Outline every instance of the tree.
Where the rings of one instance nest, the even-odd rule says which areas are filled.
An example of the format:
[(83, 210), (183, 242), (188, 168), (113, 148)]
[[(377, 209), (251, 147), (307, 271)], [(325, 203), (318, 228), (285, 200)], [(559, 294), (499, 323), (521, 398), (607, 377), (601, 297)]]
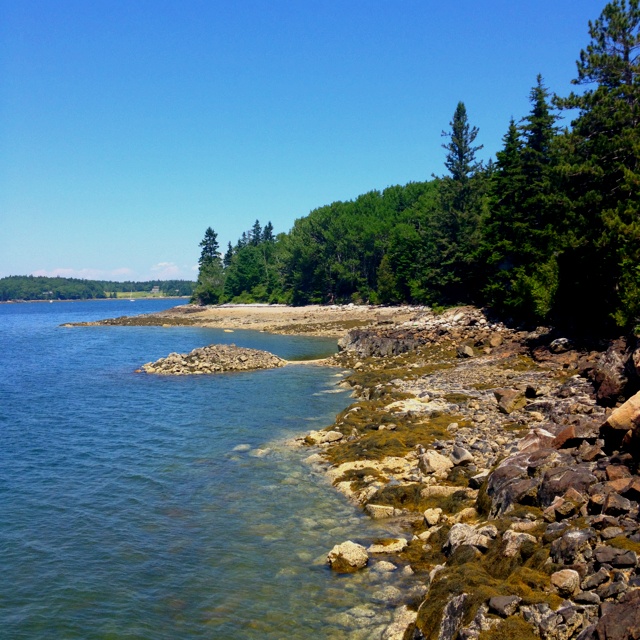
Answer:
[(541, 321), (547, 318), (553, 306), (558, 283), (557, 253), (560, 247), (564, 221), (556, 181), (557, 154), (554, 145), (557, 115), (552, 112), (548, 101), (549, 95), (540, 75), (530, 93), (531, 110), (518, 129), (512, 119), (504, 139), (504, 149), (497, 154), (496, 170), (492, 179), (492, 194), (490, 210), (483, 233), (483, 254), (489, 269), (484, 292), (489, 303), (501, 311), (517, 317)]
[(260, 223), (257, 218), (251, 230), (248, 235), (250, 239), (250, 245), (257, 246), (262, 240), (262, 229)]
[(472, 146), (479, 132), (477, 127), (470, 127), (465, 106), (463, 102), (459, 102), (454, 113), (453, 119), (450, 123), (451, 132), (442, 132), (442, 136), (449, 138), (449, 143), (441, 145), (447, 152), (445, 160), (445, 166), (450, 173), (453, 180), (459, 182), (465, 182), (477, 171), (481, 164), (475, 160), (475, 153), (482, 149), (484, 145)]
[(423, 269), (429, 276), (429, 281), (423, 289), (429, 302), (454, 303), (473, 301), (478, 287), (477, 251), (479, 244), (479, 225), (483, 209), (488, 175), (483, 171), (482, 163), (476, 160), (476, 153), (483, 145), (473, 145), (480, 130), (469, 124), (465, 104), (459, 101), (450, 124), (452, 131), (443, 133), (450, 141), (442, 147), (446, 150), (445, 165), (450, 174), (439, 181), (439, 204), (430, 219), (425, 246)]
[(230, 266), (234, 253), (233, 246), (232, 248), (231, 242), (228, 242), (228, 246), (224, 256), (223, 259), (223, 265), (226, 269)]
[(199, 260), (199, 264), (200, 268), (213, 262), (219, 259), (219, 245), (217, 239), (217, 233), (210, 227), (208, 227), (205, 232), (204, 238), (199, 245), (201, 248), (201, 254)]
[(202, 249), (199, 261), (199, 273), (197, 282), (192, 297), (192, 301), (202, 304), (217, 304), (222, 294), (224, 285), (224, 273), (218, 245), (216, 232), (210, 227), (208, 227), (202, 240), (199, 245)]
[[(560, 288), (558, 314), (577, 321), (588, 316), (591, 325), (612, 323), (620, 328), (632, 325), (640, 314), (640, 148), (640, 9), (638, 0), (615, 0), (606, 5), (597, 21), (589, 23), (590, 44), (580, 54), (574, 84), (589, 87), (582, 93), (556, 99), (559, 107), (579, 110), (571, 132), (564, 137), (564, 171), (567, 191), (572, 201), (567, 228), (567, 245), (560, 264)], [(596, 309), (593, 304), (594, 299), (599, 301)]]

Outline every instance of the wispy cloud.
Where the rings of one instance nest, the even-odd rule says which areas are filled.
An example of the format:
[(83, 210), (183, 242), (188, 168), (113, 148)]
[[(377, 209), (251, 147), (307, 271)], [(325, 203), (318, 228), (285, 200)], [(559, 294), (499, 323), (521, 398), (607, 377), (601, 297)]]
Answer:
[(183, 276), (181, 268), (173, 262), (159, 262), (151, 267), (150, 269), (153, 274), (153, 279), (178, 279)]

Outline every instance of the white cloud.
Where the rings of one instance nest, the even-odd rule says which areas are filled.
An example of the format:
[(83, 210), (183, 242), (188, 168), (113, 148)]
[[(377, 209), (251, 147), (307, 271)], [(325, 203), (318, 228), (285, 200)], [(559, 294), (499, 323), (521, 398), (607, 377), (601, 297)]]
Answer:
[(159, 262), (151, 267), (150, 269), (153, 274), (153, 279), (180, 279), (182, 276), (180, 267), (172, 262)]

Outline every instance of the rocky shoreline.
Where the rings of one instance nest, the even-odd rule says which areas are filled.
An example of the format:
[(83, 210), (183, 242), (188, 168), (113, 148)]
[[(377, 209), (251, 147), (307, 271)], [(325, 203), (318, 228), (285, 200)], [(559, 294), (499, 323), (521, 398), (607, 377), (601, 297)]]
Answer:
[[(385, 628), (368, 619), (359, 636), (389, 640), (462, 639), (626, 640), (640, 638), (640, 480), (637, 461), (640, 456), (640, 342), (635, 335), (609, 342), (576, 343), (546, 327), (527, 332), (506, 326), (476, 308), (464, 307), (437, 314), (425, 308), (368, 310), (275, 310), (261, 309), (257, 321), (246, 308), (237, 318), (213, 309), (213, 320), (187, 308), (169, 315), (174, 323), (341, 336), (339, 354), (326, 362), (353, 371), (342, 383), (351, 387), (355, 402), (338, 415), (333, 425), (298, 438), (297, 446), (310, 448), (307, 462), (322, 470), (334, 486), (373, 518), (387, 518), (406, 532), (397, 538), (370, 541), (367, 546), (344, 540), (330, 551), (326, 561), (337, 571), (389, 571), (412, 576), (413, 587), (402, 594), (397, 588), (381, 606), (396, 606), (393, 623)], [(172, 354), (166, 368), (195, 374), (184, 355)], [(157, 314), (137, 320), (115, 319), (114, 324), (165, 324), (167, 315)], [(357, 629), (362, 611), (345, 612)]]
[(640, 394), (640, 351), (635, 337), (603, 345), (576, 345), (545, 327), (529, 332), (513, 330), (472, 308), (461, 308), (438, 315), (420, 310), (411, 321), (353, 330), (341, 341), (342, 350), (333, 363), (355, 370), (347, 379), (357, 400), (328, 429), (308, 433), (298, 444), (314, 448), (307, 461), (323, 468), (335, 486), (374, 518), (393, 518), (405, 524), (406, 537), (374, 542), (368, 548), (346, 541), (332, 549), (327, 560), (338, 571), (359, 571), (374, 557), (418, 576), (426, 587), (419, 599), (414, 594), (397, 611), (397, 622), (379, 636), (388, 639), (520, 638), (621, 640), (640, 637), (640, 523), (639, 519), (640, 479), (637, 474), (638, 438), (640, 434)]

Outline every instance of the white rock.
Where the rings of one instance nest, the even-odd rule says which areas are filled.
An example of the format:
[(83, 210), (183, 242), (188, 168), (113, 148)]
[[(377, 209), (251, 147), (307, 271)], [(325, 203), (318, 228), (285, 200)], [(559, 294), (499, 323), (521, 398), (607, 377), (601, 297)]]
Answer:
[(550, 577), (550, 581), (553, 587), (558, 591), (559, 595), (567, 597), (576, 593), (580, 587), (580, 575), (574, 570), (566, 569), (553, 573)]
[(352, 572), (362, 568), (368, 564), (368, 555), (365, 547), (349, 540), (341, 544), (334, 546), (327, 556), (327, 560), (332, 569), (341, 572)]
[(406, 539), (402, 538), (398, 538), (391, 541), (386, 544), (372, 544), (367, 548), (367, 552), (371, 554), (386, 553), (398, 553), (402, 551), (407, 547), (408, 543)]
[(431, 527), (437, 525), (441, 517), (442, 513), (442, 508), (430, 508), (423, 513), (426, 524)]
[(433, 450), (429, 450), (422, 454), (419, 458), (418, 466), (421, 471), (426, 474), (448, 472), (454, 466), (449, 458), (440, 454)]

